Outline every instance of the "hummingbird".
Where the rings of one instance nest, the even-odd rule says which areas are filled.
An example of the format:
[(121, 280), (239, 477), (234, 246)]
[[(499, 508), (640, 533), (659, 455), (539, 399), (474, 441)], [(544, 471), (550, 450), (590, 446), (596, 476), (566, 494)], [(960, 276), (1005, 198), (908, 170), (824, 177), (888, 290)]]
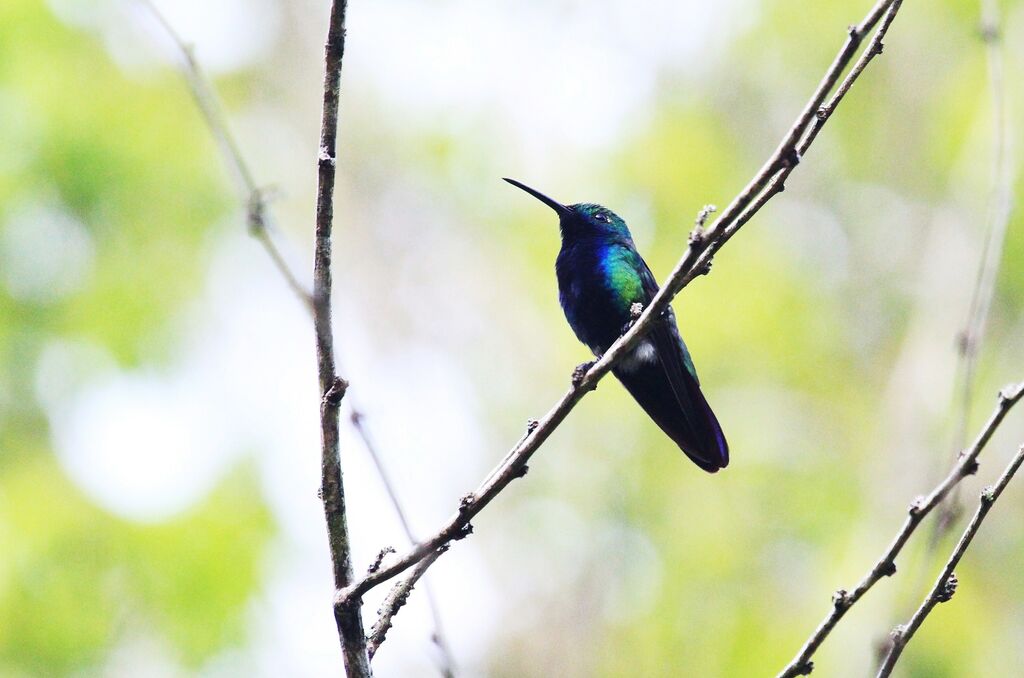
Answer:
[[(594, 203), (563, 204), (516, 180), (505, 178), (506, 182), (528, 193), (554, 210), (560, 219), (561, 247), (555, 263), (560, 305), (574, 334), (598, 359), (628, 329), (634, 318), (637, 303), (646, 308), (659, 289), (656, 280), (635, 245), (625, 221), (609, 209)], [(729, 464), (728, 446), (719, 422), (703, 394), (692, 358), (680, 334), (672, 307), (668, 308), (635, 348), (613, 367), (612, 372), (653, 420), (696, 465), (713, 474)]]

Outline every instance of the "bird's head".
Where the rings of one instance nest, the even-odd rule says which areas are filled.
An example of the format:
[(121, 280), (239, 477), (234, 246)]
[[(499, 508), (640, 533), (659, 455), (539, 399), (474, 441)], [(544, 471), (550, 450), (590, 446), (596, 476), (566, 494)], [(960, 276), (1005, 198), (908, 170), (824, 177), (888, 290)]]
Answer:
[(526, 185), (513, 179), (505, 178), (505, 181), (528, 193), (553, 209), (559, 217), (562, 238), (571, 240), (588, 237), (623, 238), (631, 240), (630, 232), (624, 220), (612, 211), (600, 205), (592, 203), (581, 203), (565, 205)]

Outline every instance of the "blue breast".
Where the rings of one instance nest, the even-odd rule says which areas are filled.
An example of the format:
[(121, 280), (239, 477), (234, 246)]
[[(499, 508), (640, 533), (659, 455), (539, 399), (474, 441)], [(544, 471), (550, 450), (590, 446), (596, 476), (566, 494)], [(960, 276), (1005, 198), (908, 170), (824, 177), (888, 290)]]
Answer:
[(576, 336), (596, 354), (603, 353), (618, 337), (630, 319), (630, 307), (634, 301), (642, 301), (642, 282), (630, 258), (631, 252), (619, 245), (601, 242), (579, 241), (569, 246), (563, 246), (556, 263), (560, 302), (566, 317)]

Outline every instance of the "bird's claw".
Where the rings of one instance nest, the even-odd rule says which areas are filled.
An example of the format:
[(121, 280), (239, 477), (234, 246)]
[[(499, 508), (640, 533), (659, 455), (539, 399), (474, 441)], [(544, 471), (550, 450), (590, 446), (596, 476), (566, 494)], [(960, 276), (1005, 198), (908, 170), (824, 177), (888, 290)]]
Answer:
[(578, 388), (589, 371), (596, 361), (589, 361), (576, 366), (572, 374), (571, 381), (574, 388)]

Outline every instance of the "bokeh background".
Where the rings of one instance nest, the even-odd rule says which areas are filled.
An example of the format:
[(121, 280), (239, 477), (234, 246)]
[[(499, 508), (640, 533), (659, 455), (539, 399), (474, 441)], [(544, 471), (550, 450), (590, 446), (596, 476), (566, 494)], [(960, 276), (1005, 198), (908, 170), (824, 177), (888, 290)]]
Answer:
[[(180, 77), (181, 56), (150, 13), (132, 0), (4, 0), (0, 5), (0, 676), (328, 676), (340, 672), (319, 481), (314, 342), (307, 315), (246, 229), (243, 197)], [(957, 434), (956, 345), (976, 275), (992, 181), (992, 105), (975, 1), (906, 2), (885, 45), (781, 194), (718, 255), (711, 275), (692, 284), (674, 304), (707, 392), (730, 438), (733, 464), (718, 476), (705, 476), (684, 458), (611, 379), (581, 404), (516, 483), (475, 522), (476, 532), (437, 563), (429, 577), (462, 676), (774, 676), (826, 612), (834, 589), (853, 585), (889, 542), (912, 498), (930, 489), (951, 462)], [(527, 0), (352, 1), (344, 72), (335, 256), (338, 342), (342, 366), (419, 534), (432, 530), (564, 390), (573, 366), (589, 357), (561, 318), (553, 272), (558, 232), (551, 212), (499, 180), (515, 176), (567, 202), (600, 201), (624, 215), (655, 274), (663, 278), (683, 250), (693, 217), (705, 202), (724, 206), (769, 155), (868, 2)], [(212, 78), (256, 179), (273, 193), (274, 237), (304, 282), (309, 280), (326, 2), (305, 0), (164, 0), (158, 3)], [(901, 662), (904, 676), (1016, 676), (1024, 662), (1024, 489), (1017, 483), (998, 504), (960, 569), (961, 591), (931, 617)], [(899, 561), (899, 576), (882, 582), (848, 616), (816, 657), (817, 676), (868, 676), (888, 629), (907, 617), (937, 573), (953, 537), (928, 550), (925, 528)], [(969, 418), (972, 435), (990, 411), (999, 386), (1024, 378), (1024, 224), (1019, 209), (1011, 220)], [(346, 428), (342, 446), (358, 570), (383, 546), (406, 543), (358, 438)], [(375, 661), (379, 676), (435, 675), (430, 615), (417, 592)], [(1011, 137), (1021, 133), (1024, 2), (1002, 2)], [(1024, 411), (1017, 411), (995, 437), (962, 496), (971, 503), (1024, 439)]]

